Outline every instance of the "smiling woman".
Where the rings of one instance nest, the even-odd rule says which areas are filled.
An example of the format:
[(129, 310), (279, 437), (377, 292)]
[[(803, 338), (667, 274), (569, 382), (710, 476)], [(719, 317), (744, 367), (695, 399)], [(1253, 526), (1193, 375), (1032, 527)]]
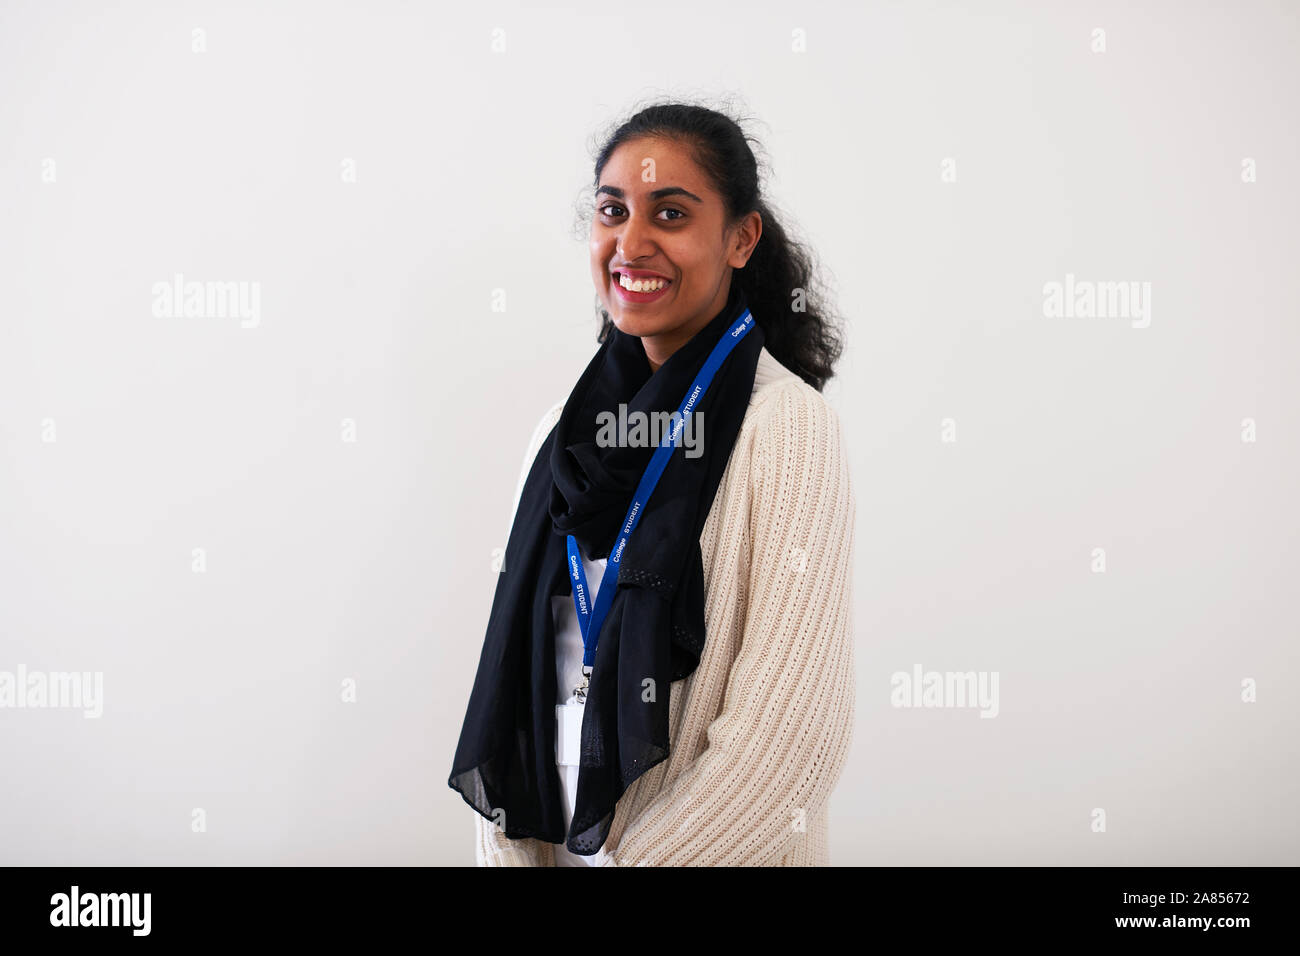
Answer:
[[(752, 210), (730, 226), (724, 196), (708, 184), (706, 171), (695, 162), (689, 142), (657, 135), (641, 135), (623, 141), (606, 159), (596, 191), (597, 207), (590, 238), (592, 272), (607, 313), (623, 333), (640, 338), (652, 371), (687, 342), (726, 304), (732, 270), (744, 268), (762, 234), (762, 217)], [(657, 186), (662, 180), (674, 185)]]
[[(839, 419), (820, 393), (840, 353), (839, 333), (821, 306), (808, 254), (791, 240), (760, 196), (757, 161), (737, 121), (704, 106), (670, 103), (643, 108), (611, 133), (596, 159), (589, 260), (600, 307), (599, 347), (568, 397), (543, 415), (524, 458), (511, 531), (449, 783), (474, 808), (480, 865), (808, 865), (829, 863), (827, 802), (848, 754), (854, 713), (853, 647), (850, 614), (855, 505)], [(677, 415), (699, 426), (701, 455), (685, 456), (669, 436), (656, 447), (597, 433), (617, 408), (620, 414)]]
[[(652, 370), (723, 307), (732, 277), (743, 287), (772, 355), (819, 391), (830, 376), (842, 349), (837, 328), (825, 312), (810, 254), (791, 239), (761, 196), (758, 165), (744, 133), (734, 120), (714, 110), (683, 104), (650, 106), (626, 121), (608, 139), (596, 160), (595, 204), (590, 216), (590, 265), (602, 312), (601, 342), (612, 324), (628, 335), (641, 337)], [(646, 294), (645, 281), (665, 281), (664, 289)]]

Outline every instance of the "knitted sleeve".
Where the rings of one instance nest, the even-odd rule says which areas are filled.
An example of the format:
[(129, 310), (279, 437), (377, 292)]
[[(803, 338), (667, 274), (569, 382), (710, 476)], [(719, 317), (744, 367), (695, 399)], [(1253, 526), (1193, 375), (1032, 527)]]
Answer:
[(747, 580), (730, 586), (748, 588), (742, 645), (730, 669), (721, 712), (708, 728), (706, 750), (629, 823), (608, 865), (772, 865), (780, 861), (807, 821), (825, 804), (840, 775), (851, 743), (855, 692), (851, 607), (855, 508), (839, 418), (818, 392), (800, 382), (770, 396), (755, 435), (750, 522), (752, 557)]
[[(554, 866), (554, 848), (552, 844), (534, 838), (510, 839), (492, 822), (475, 811), (476, 845), (476, 862), (478, 866)], [(525, 455), (518, 481), (511, 516), (512, 522), (526, 479), (542, 443), (559, 417), (563, 406), (562, 402), (549, 409), (536, 426)]]

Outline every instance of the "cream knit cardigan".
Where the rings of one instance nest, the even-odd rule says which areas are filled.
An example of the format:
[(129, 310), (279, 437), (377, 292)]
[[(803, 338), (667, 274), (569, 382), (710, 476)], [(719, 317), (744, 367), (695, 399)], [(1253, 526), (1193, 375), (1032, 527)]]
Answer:
[[(851, 594), (856, 509), (839, 417), (820, 394), (762, 349), (750, 402), (700, 538), (705, 586), (706, 643), (696, 671), (670, 686), (670, 757), (635, 780), (619, 800), (604, 849), (615, 866), (704, 865), (828, 866), (828, 798), (842, 771), (852, 739), (855, 689)], [(490, 821), (475, 811), (477, 864), (481, 866), (554, 866), (554, 845), (535, 838), (509, 839)], [(532, 436), (517, 488), (516, 504), (531, 463), (562, 409), (562, 402), (549, 409)]]

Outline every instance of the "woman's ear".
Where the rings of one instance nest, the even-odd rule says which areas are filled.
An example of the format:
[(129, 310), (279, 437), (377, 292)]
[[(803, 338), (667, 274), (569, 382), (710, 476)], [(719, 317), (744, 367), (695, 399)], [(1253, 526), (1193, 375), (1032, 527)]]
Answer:
[(762, 219), (760, 213), (753, 211), (743, 218), (735, 228), (731, 240), (733, 244), (727, 264), (737, 269), (743, 268), (747, 263), (762, 234)]

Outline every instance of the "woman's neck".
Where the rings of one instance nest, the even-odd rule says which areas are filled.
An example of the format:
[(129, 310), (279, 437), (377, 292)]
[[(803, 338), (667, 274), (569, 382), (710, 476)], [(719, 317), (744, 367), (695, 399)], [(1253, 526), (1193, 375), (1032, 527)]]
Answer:
[(653, 375), (673, 354), (709, 323), (707, 314), (703, 319), (698, 319), (688, 325), (680, 327), (669, 332), (651, 336), (643, 336), (641, 341)]
[(725, 309), (730, 300), (730, 283), (727, 288), (720, 290), (718, 298), (699, 317), (668, 332), (640, 337), (642, 345), (653, 375), (662, 366), (675, 351), (687, 343)]

